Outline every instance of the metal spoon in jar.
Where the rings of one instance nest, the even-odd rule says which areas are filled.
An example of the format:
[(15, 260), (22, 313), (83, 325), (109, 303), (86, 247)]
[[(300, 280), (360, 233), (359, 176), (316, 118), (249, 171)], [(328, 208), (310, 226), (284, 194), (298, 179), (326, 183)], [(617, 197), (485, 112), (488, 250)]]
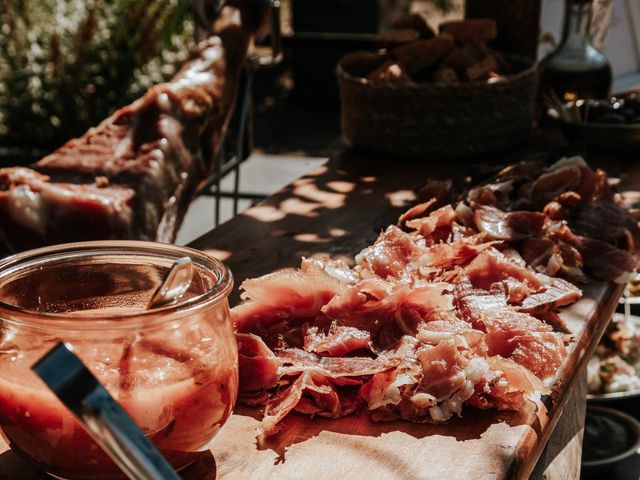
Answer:
[(190, 286), (193, 278), (193, 264), (190, 258), (185, 256), (178, 259), (174, 262), (166, 274), (161, 284), (156, 290), (152, 296), (148, 304), (147, 309), (159, 308), (173, 303), (186, 293)]
[[(177, 258), (166, 273), (161, 283), (152, 295), (147, 305), (147, 310), (164, 307), (175, 302), (185, 294), (191, 285), (193, 277), (193, 263), (190, 258), (186, 257)], [(136, 342), (138, 335), (136, 335), (124, 340), (123, 353), (120, 359), (118, 367), (120, 374), (120, 390), (123, 395), (131, 388), (130, 380), (131, 362), (133, 354), (133, 346)]]

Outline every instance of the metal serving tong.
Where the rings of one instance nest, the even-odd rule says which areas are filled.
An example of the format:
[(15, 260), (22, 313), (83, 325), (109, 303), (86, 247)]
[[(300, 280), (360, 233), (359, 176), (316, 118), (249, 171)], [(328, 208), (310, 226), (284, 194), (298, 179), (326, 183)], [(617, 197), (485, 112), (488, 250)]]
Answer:
[(167, 461), (137, 426), (131, 418), (80, 360), (68, 345), (61, 342), (31, 368), (35, 372), (74, 415), (93, 439), (131, 480), (180, 480), (179, 476)]

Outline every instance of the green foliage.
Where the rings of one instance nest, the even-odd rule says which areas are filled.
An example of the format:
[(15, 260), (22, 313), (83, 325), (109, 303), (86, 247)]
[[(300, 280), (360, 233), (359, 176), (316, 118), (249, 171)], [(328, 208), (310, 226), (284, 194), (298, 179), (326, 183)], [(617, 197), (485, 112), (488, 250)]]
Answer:
[(51, 150), (70, 138), (79, 136), (120, 107), (141, 95), (151, 85), (167, 80), (187, 57), (193, 38), (189, 19), (191, 0), (0, 0), (0, 147)]

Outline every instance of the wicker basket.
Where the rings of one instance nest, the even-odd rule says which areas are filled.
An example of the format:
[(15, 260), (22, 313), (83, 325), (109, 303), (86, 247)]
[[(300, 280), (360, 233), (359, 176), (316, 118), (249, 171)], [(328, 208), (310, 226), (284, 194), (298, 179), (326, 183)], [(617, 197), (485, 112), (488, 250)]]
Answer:
[(499, 151), (525, 143), (532, 135), (537, 76), (535, 67), (518, 59), (510, 58), (514, 66), (520, 66), (518, 73), (491, 83), (483, 81), (456, 84), (430, 83), (398, 83), (368, 80), (362, 77), (382, 62), (382, 57), (376, 58), (370, 53), (361, 52), (346, 55), (338, 64), (337, 75), (341, 100), (341, 121), (343, 137), (349, 145), (375, 151), (400, 155), (445, 158)]

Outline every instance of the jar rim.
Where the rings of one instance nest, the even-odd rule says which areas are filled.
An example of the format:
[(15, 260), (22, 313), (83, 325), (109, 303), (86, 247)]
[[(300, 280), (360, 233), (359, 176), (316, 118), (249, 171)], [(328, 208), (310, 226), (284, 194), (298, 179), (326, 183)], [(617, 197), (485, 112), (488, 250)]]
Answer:
[(157, 308), (127, 312), (92, 312), (90, 323), (81, 316), (74, 318), (65, 313), (55, 312), (43, 312), (27, 309), (0, 301), (0, 321), (16, 325), (49, 330), (99, 331), (109, 329), (137, 329), (158, 324), (174, 319), (177, 313), (181, 316), (188, 315), (209, 305), (217, 303), (227, 298), (233, 287), (233, 274), (223, 262), (200, 251), (192, 248), (156, 242), (129, 240), (103, 240), (61, 244), (25, 251), (0, 260), (0, 280), (7, 275), (35, 266), (42, 261), (65, 260), (70, 261), (75, 258), (94, 256), (143, 254), (147, 256), (159, 256), (163, 255), (176, 259), (187, 255), (197, 266), (214, 275), (215, 282), (208, 290), (200, 294), (169, 305)]

